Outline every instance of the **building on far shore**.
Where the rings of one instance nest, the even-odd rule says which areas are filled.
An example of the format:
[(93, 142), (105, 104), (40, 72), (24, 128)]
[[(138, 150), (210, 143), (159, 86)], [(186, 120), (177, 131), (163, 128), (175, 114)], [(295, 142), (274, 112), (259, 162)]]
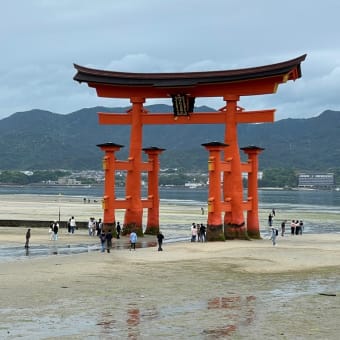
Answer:
[(335, 189), (335, 177), (334, 173), (300, 173), (298, 176), (298, 187), (301, 188), (322, 189)]

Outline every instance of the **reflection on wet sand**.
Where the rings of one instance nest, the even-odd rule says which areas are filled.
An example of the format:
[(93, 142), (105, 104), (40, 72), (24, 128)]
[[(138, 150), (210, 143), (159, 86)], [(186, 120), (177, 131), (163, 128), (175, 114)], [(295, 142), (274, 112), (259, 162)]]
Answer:
[(116, 323), (116, 320), (114, 319), (112, 314), (107, 312), (103, 312), (101, 316), (102, 321), (97, 322), (96, 326), (100, 326), (101, 332), (101, 334), (103, 334), (107, 335), (112, 334), (113, 331)]
[(137, 308), (132, 308), (127, 310), (127, 322), (128, 338), (131, 339), (138, 339), (138, 338), (140, 335), (140, 331), (138, 325), (139, 327), (140, 321), (140, 310)]
[(223, 314), (219, 314), (219, 319), (220, 317), (222, 325), (224, 321), (228, 323), (226, 325), (218, 328), (210, 329), (205, 329), (202, 333), (211, 338), (220, 338), (224, 337), (229, 336), (233, 333), (242, 325), (248, 325), (253, 322), (255, 313), (254, 312), (256, 297), (252, 295), (244, 297), (239, 296), (217, 297), (209, 300), (208, 303), (207, 309), (219, 309), (223, 311)]
[[(206, 311), (213, 310), (218, 310), (216, 314), (216, 318), (221, 326), (202, 330), (202, 334), (207, 339), (215, 339), (228, 337), (243, 326), (249, 325), (254, 321), (256, 297), (254, 295), (244, 296), (235, 295), (224, 297), (216, 297), (206, 301)], [(142, 310), (131, 303), (126, 310), (126, 323), (127, 337), (130, 339), (137, 339), (141, 336), (143, 327), (147, 327), (148, 322), (155, 320), (161, 320), (161, 314), (156, 307), (149, 309)], [(101, 313), (101, 320), (95, 325), (100, 326), (101, 334), (112, 335), (119, 333), (120, 331), (117, 320), (115, 320), (113, 314), (109, 313)], [(206, 313), (203, 309), (199, 312)]]
[[(140, 335), (140, 331), (139, 326), (143, 321), (148, 322), (154, 320), (159, 319), (159, 313), (156, 308), (147, 309), (142, 311), (134, 305), (130, 305), (126, 312), (126, 322), (128, 334), (128, 339), (137, 339)], [(96, 323), (97, 326), (100, 326), (101, 334), (110, 335), (114, 335), (115, 333), (120, 331), (117, 325), (117, 321), (112, 313), (105, 312), (101, 314), (101, 320)]]

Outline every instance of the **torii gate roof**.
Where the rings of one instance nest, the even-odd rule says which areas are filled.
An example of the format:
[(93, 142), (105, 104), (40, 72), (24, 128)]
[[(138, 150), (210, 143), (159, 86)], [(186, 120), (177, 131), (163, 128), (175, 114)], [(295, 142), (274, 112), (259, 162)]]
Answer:
[(275, 93), (278, 85), (289, 80), (295, 80), (301, 77), (301, 63), (306, 59), (306, 54), (299, 57), (279, 63), (256, 67), (240, 69), (215, 71), (197, 72), (173, 73), (133, 73), (110, 71), (87, 68), (76, 64), (74, 66), (77, 72), (73, 79), (79, 82), (86, 82), (90, 87), (94, 87), (97, 91), (98, 96), (114, 98), (129, 98), (133, 97), (154, 98), (165, 98), (172, 94), (181, 93), (188, 94), (193, 97), (212, 97), (223, 96), (232, 94), (237, 95), (253, 95)]

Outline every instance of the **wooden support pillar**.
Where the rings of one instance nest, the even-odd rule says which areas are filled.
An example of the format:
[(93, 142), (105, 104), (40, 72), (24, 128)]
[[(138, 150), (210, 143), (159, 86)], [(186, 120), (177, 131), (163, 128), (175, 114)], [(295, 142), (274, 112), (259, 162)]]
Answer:
[(231, 162), (231, 172), (224, 172), (223, 192), (224, 198), (231, 197), (231, 211), (225, 213), (224, 220), (224, 234), (226, 239), (248, 239), (243, 214), (243, 188), (241, 168), (241, 163), (238, 144), (237, 125), (237, 114), (238, 110), (237, 103), (239, 96), (225, 96), (224, 99), (227, 103), (225, 110), (226, 118), (225, 143), (230, 146), (224, 150), (224, 160)]
[(143, 106), (145, 99), (143, 98), (137, 98), (131, 98), (132, 108), (129, 114), (133, 115), (132, 116), (131, 130), (130, 137), (130, 143), (129, 160), (132, 164), (131, 169), (127, 171), (126, 186), (126, 196), (130, 203), (127, 209), (126, 208), (123, 228), (122, 234), (128, 234), (134, 230), (138, 236), (143, 236), (143, 228), (142, 223), (143, 211), (141, 197), (141, 175), (142, 157), (141, 153), (142, 149), (142, 115), (144, 111)]
[(156, 148), (155, 146), (150, 148), (144, 148), (143, 150), (148, 156), (148, 160), (152, 165), (152, 169), (148, 173), (148, 197), (152, 202), (151, 206), (152, 207), (148, 208), (147, 223), (145, 234), (156, 235), (159, 231), (159, 200), (160, 202), (159, 195), (159, 156), (165, 149)]
[(202, 144), (209, 152), (208, 168), (209, 174), (209, 182), (208, 205), (208, 215), (207, 228), (206, 241), (224, 241), (225, 239), (223, 231), (222, 215), (221, 192), (221, 151), (226, 148), (227, 144), (216, 142)]
[(253, 146), (249, 146), (241, 148), (248, 156), (248, 161), (251, 165), (251, 170), (248, 174), (248, 201), (251, 201), (251, 210), (247, 210), (247, 233), (250, 238), (260, 239), (260, 230), (258, 212), (258, 156), (264, 149), (259, 147)]
[(115, 152), (119, 151), (123, 146), (118, 144), (112, 143), (105, 143), (96, 145), (105, 153), (103, 159), (103, 166), (105, 182), (104, 185), (104, 195), (102, 203), (103, 211), (103, 221), (105, 230), (110, 229), (114, 229), (115, 225), (115, 208), (114, 204), (115, 198)]

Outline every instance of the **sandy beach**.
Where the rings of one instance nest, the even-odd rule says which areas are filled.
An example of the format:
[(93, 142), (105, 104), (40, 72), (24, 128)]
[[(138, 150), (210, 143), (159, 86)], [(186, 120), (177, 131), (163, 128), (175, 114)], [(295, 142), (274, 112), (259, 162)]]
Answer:
[[(109, 253), (102, 253), (95, 250), (79, 254), (32, 257), (28, 256), (9, 261), (0, 261), (1, 290), (0, 299), (0, 338), (9, 339), (228, 339), (339, 339), (340, 324), (340, 233), (279, 237), (277, 246), (273, 247), (269, 239), (204, 243), (179, 242), (175, 243), (165, 243), (163, 252), (158, 252), (156, 247), (138, 248), (135, 252), (115, 245), (127, 243), (127, 238), (114, 241), (114, 249)], [(75, 235), (69, 235), (62, 229), (57, 245), (50, 241), (45, 228), (32, 228), (31, 247), (40, 246), (51, 247), (74, 246), (78, 244), (96, 244), (98, 240), (89, 237), (85, 230), (78, 230)], [(11, 228), (1, 227), (0, 232), (0, 246), (22, 247), (23, 254), (26, 228)], [(176, 216), (179, 212), (175, 209), (169, 213)], [(142, 240), (154, 241), (153, 236)], [(53, 209), (45, 201), (46, 209)]]

